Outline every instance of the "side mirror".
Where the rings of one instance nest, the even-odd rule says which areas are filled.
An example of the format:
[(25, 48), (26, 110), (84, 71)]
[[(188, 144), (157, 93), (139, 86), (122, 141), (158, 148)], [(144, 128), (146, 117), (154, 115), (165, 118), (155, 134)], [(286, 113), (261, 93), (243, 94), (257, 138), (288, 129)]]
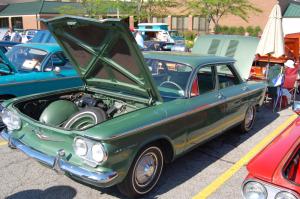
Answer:
[(56, 75), (60, 74), (61, 70), (60, 67), (55, 67), (54, 70), (53, 70)]
[(300, 115), (300, 101), (294, 101), (292, 109), (293, 109), (293, 110), (296, 114)]

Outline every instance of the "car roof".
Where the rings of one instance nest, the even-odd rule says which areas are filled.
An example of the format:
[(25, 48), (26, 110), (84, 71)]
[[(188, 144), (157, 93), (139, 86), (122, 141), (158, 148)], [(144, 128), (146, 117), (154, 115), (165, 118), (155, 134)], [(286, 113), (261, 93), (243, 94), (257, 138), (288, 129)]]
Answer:
[(46, 51), (49, 53), (51, 52), (62, 51), (59, 45), (54, 43), (27, 43), (23, 44), (16, 45), (19, 46), (33, 48), (34, 48)]
[(197, 67), (197, 66), (211, 63), (226, 62), (235, 62), (234, 58), (228, 57), (217, 56), (209, 55), (205, 55), (189, 53), (179, 52), (144, 52), (143, 54), (146, 59), (153, 59), (164, 60), (172, 62), (176, 62), (192, 66), (193, 67)]

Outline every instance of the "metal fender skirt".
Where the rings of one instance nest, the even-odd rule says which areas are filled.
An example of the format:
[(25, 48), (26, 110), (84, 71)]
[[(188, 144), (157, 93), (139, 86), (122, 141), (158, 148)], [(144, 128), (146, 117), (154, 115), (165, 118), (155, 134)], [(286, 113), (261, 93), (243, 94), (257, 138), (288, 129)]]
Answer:
[(36, 150), (24, 144), (19, 140), (11, 137), (10, 132), (4, 129), (0, 134), (4, 139), (8, 141), (9, 146), (12, 148), (16, 148), (24, 153), (28, 156), (38, 161), (47, 166), (52, 168), (59, 173), (65, 173), (77, 179), (86, 183), (101, 187), (111, 186), (110, 182), (118, 176), (117, 172), (113, 171), (109, 172), (93, 172), (88, 170), (84, 168), (79, 167), (69, 163), (63, 159), (64, 154), (64, 150), (59, 150), (57, 157), (50, 156)]

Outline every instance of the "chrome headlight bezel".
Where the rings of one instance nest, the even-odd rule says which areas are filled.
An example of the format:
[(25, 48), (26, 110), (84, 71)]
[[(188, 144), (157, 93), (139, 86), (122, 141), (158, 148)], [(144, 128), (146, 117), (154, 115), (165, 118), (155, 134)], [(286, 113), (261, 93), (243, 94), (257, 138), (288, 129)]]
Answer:
[(275, 199), (277, 195), (278, 194), (282, 192), (286, 192), (291, 194), (297, 198), (300, 198), (300, 195), (294, 191), (290, 189), (285, 188), (278, 185), (269, 183), (256, 178), (250, 177), (251, 178), (247, 178), (243, 183), (241, 189), (242, 187), (242, 194), (244, 199), (247, 199), (244, 194), (244, 188), (247, 183), (252, 182), (256, 182), (262, 184), (265, 188), (267, 192), (267, 197), (268, 199), (271, 198)]
[[(80, 157), (87, 165), (94, 167), (103, 163), (108, 159), (108, 154), (106, 149), (102, 143), (98, 141), (96, 141), (79, 136), (78, 136), (74, 138), (73, 145), (73, 149), (76, 155)], [(78, 143), (78, 140), (80, 140), (85, 143), (87, 147), (87, 151), (86, 154), (80, 154), (76, 153), (76, 140)], [(99, 147), (96, 149), (101, 150), (100, 153), (100, 154), (96, 151), (95, 147)], [(98, 155), (100, 155), (101, 158), (97, 157), (96, 159), (97, 154)]]
[(81, 157), (81, 156), (85, 156), (86, 155), (88, 151), (88, 147), (86, 141), (80, 138), (76, 138), (75, 140), (74, 138), (73, 148), (75, 152), (75, 154)]
[[(248, 199), (252, 197), (247, 197), (249, 193), (253, 192), (252, 193), (254, 194), (257, 193), (255, 194), (259, 194), (262, 196), (258, 199), (267, 199), (268, 195), (268, 193), (265, 186), (261, 183), (256, 181), (248, 181), (250, 182), (246, 182), (243, 186), (243, 197), (246, 199)], [(247, 192), (247, 188), (249, 189)], [(251, 190), (252, 188), (252, 192)]]
[(21, 129), (22, 125), (22, 122), (19, 116), (6, 108), (3, 108), (1, 112), (1, 116), (2, 122), (6, 125), (7, 129), (11, 131), (13, 130), (17, 130)]
[[(97, 143), (93, 145), (91, 149), (92, 159), (97, 162), (100, 163), (104, 162), (106, 161), (108, 156), (106, 151), (103, 145), (104, 144), (98, 143)], [(99, 155), (100, 157), (100, 158), (98, 157)], [(100, 154), (99, 152), (100, 150)]]
[(297, 197), (293, 194), (289, 192), (285, 191), (280, 191), (282, 192), (277, 193), (275, 197), (275, 199), (280, 199), (280, 196), (284, 196), (284, 198), (290, 197), (288, 198), (291, 199), (297, 199)]

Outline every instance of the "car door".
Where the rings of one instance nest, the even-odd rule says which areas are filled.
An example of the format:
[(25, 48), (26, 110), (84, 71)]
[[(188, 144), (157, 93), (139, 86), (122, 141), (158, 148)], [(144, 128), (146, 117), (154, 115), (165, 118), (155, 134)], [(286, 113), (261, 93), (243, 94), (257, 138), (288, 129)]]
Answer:
[(83, 85), (83, 83), (78, 74), (69, 61), (62, 52), (57, 52), (53, 54), (52, 54), (44, 64), (43, 66), (43, 70), (41, 78), (41, 82), (40, 86), (44, 88), (48, 86), (48, 90), (55, 90), (76, 87)]
[(216, 78), (214, 65), (208, 65), (199, 68), (196, 73), (192, 82), (190, 97), (188, 100), (187, 104), (190, 114), (187, 116), (186, 125), (188, 129), (188, 139), (189, 147), (196, 145), (210, 138), (215, 135), (221, 130), (218, 126), (219, 121), (222, 119), (224, 110), (223, 101), (224, 99), (220, 98), (218, 94)]
[(56, 90), (69, 88), (81, 86), (83, 84), (76, 71), (71, 66), (68, 61), (65, 62), (53, 61), (53, 59), (57, 58), (58, 54), (54, 53), (43, 61), (40, 71), (33, 71), (26, 73), (15, 73), (15, 83), (12, 84), (10, 88), (14, 91), (13, 95), (19, 96), (37, 93), (47, 92)]
[(243, 94), (247, 88), (243, 81), (241, 79), (238, 74), (234, 68), (232, 63), (226, 64), (216, 64), (216, 71), (218, 91), (218, 96), (223, 99), (225, 103), (222, 115), (223, 115), (221, 125), (222, 129), (225, 130), (238, 123), (244, 119), (244, 112), (247, 101)]

